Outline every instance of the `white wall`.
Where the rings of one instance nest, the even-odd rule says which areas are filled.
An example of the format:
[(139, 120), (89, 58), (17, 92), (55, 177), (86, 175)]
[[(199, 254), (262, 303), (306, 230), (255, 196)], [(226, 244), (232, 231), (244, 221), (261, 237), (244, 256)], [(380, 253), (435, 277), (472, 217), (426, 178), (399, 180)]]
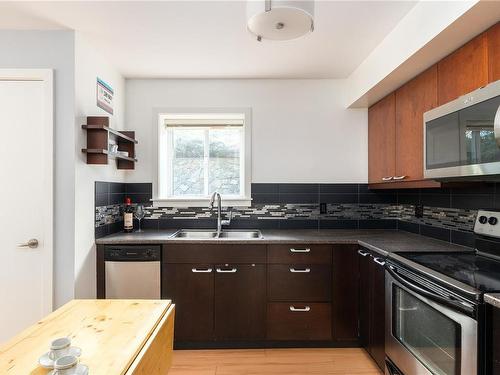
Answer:
[[(80, 126), (86, 122), (86, 116), (98, 115), (103, 116), (110, 116), (110, 125), (115, 129), (124, 129), (124, 78), (88, 44), (83, 35), (77, 32), (75, 36), (75, 112), (76, 116), (75, 129), (75, 207), (75, 240), (74, 245), (75, 253), (74, 266), (75, 288), (75, 298), (95, 298), (96, 290), (96, 283), (94, 225), (95, 216), (94, 207), (94, 191), (95, 181), (123, 182), (128, 172), (117, 170), (115, 161), (111, 160), (108, 165), (86, 165), (86, 157), (80, 150), (86, 147), (86, 133)], [(98, 76), (114, 88), (114, 115), (110, 115), (96, 105), (96, 80)]]
[(353, 182), (362, 183), (367, 181), (367, 113), (365, 109), (344, 109), (343, 104), (344, 80), (205, 80), (131, 79), (126, 81), (126, 105), (125, 115), (127, 126), (136, 130), (136, 136), (139, 141), (137, 155), (139, 161), (134, 172), (127, 181), (134, 182), (152, 182), (154, 172), (154, 144), (156, 135), (153, 131), (153, 108), (252, 107), (252, 182)]
[(74, 33), (70, 31), (0, 31), (0, 68), (49, 68), (54, 70), (54, 103), (55, 109), (54, 140), (54, 172), (55, 176), (54, 187), (54, 301), (56, 307), (73, 298), (74, 252), (74, 164), (74, 127), (70, 125), (74, 123)]

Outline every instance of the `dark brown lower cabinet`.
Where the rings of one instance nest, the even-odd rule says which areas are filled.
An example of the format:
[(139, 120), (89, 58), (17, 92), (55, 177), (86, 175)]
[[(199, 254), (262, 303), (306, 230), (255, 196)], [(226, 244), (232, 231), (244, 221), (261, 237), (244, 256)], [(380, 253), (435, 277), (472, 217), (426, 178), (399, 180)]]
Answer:
[(209, 341), (214, 339), (214, 293), (215, 273), (212, 265), (202, 264), (168, 264), (164, 263), (162, 266), (162, 298), (174, 300), (176, 305), (176, 314), (174, 332), (174, 338), (178, 341)]
[(289, 303), (281, 302), (275, 303), (268, 303), (268, 319), (267, 338), (271, 340), (331, 340), (331, 303), (303, 303), (291, 302)]
[(333, 286), (332, 313), (333, 337), (334, 341), (351, 342), (356, 343), (359, 338), (359, 275), (358, 271), (359, 267), (358, 245), (347, 244), (345, 245), (335, 245), (333, 248)]
[(380, 368), (384, 370), (385, 364), (385, 271), (382, 257), (361, 248), (359, 261), (360, 273), (360, 341), (365, 349), (367, 350)]
[(266, 333), (266, 264), (237, 264), (231, 265), (215, 266), (215, 335), (218, 340), (254, 340), (265, 339)]
[(194, 264), (179, 264), (163, 263), (162, 268), (162, 298), (175, 300), (176, 308), (176, 315), (174, 337), (177, 342), (206, 342), (216, 340), (224, 341), (235, 340), (261, 340), (266, 338), (266, 264), (236, 264), (232, 265)]

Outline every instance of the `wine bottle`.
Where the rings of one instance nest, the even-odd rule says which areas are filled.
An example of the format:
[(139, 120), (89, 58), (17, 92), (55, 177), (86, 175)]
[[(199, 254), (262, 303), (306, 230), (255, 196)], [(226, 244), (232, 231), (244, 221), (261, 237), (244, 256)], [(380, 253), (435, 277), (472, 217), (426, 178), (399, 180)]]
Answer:
[(125, 200), (124, 215), (124, 232), (129, 233), (133, 231), (133, 216), (134, 210), (131, 204), (131, 200), (128, 196)]

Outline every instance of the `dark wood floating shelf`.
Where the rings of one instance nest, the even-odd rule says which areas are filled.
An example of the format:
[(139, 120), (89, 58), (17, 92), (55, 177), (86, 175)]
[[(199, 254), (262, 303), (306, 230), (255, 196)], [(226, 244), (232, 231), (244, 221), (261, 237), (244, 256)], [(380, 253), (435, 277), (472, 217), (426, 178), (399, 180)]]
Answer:
[(127, 136), (121, 132), (113, 129), (107, 126), (101, 125), (90, 125), (86, 124), (88, 125), (82, 125), (82, 128), (87, 130), (91, 129), (92, 130), (100, 129), (101, 130), (106, 130), (107, 132), (112, 134), (119, 138), (133, 143), (137, 145), (138, 141), (132, 138)]
[[(119, 131), (109, 127), (109, 117), (103, 116), (91, 116), (87, 117), (87, 123), (81, 126), (87, 132), (87, 147), (82, 149), (82, 152), (86, 154), (87, 164), (104, 165), (109, 163), (109, 159), (115, 159), (117, 164), (117, 168), (131, 170), (135, 169), (135, 164), (138, 160), (135, 156), (135, 145), (139, 143), (135, 138), (135, 131)], [(118, 147), (118, 151), (124, 151), (128, 153), (128, 157), (117, 153), (111, 152), (110, 143), (115, 143)]]
[(129, 160), (127, 161), (137, 162), (137, 159), (135, 158), (130, 157), (115, 153), (112, 153), (107, 150), (103, 149), (82, 149), (83, 154), (84, 153), (93, 154), (103, 154), (107, 155), (116, 159)]

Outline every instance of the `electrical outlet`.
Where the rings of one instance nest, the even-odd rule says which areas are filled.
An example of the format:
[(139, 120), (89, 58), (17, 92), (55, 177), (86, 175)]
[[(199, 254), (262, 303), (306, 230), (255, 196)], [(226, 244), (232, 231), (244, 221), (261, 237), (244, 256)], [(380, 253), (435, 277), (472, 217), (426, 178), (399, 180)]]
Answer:
[(320, 214), (326, 214), (327, 212), (327, 207), (326, 203), (320, 203)]
[(424, 210), (423, 205), (419, 204), (415, 205), (415, 217), (418, 218), (422, 218), (423, 216), (423, 212)]

